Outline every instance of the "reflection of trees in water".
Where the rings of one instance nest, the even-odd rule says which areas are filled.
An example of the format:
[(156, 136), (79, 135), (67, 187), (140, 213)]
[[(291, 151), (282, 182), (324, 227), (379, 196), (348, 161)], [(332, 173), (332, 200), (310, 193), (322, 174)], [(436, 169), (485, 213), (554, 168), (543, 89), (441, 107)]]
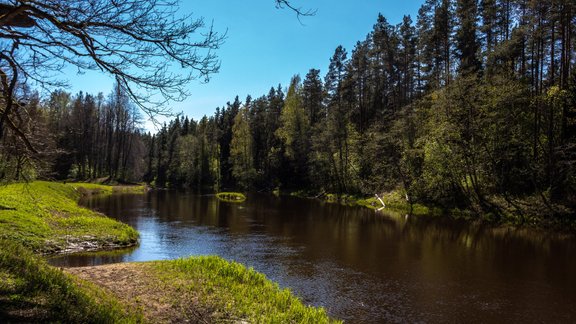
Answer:
[(404, 319), (460, 322), (473, 316), (485, 316), (487, 322), (504, 318), (541, 318), (542, 314), (553, 316), (566, 314), (570, 304), (576, 302), (576, 264), (574, 239), (551, 234), (541, 234), (525, 229), (498, 228), (439, 217), (407, 217), (403, 214), (379, 213), (364, 208), (350, 207), (291, 197), (276, 197), (268, 195), (250, 195), (245, 203), (236, 205), (221, 203), (213, 197), (191, 195), (171, 191), (151, 192), (145, 199), (132, 196), (113, 196), (101, 200), (108, 206), (100, 208), (119, 208), (113, 212), (137, 216), (145, 204), (153, 210), (146, 211), (155, 222), (165, 223), (164, 234), (184, 235), (185, 227), (203, 226), (214, 229), (197, 244), (205, 245), (212, 251), (250, 263), (296, 291), (303, 291), (310, 300), (331, 303), (339, 312), (374, 318)]
[(382, 276), (394, 274), (406, 274), (433, 280), (462, 276), (462, 273), (483, 278), (503, 276), (507, 278), (549, 277), (553, 280), (567, 279), (566, 271), (576, 271), (576, 259), (569, 256), (576, 254), (576, 244), (573, 239), (551, 234), (542, 234), (526, 229), (499, 228), (442, 217), (417, 217), (394, 213), (375, 213), (371, 210), (291, 197), (278, 198), (270, 195), (251, 195), (247, 201), (241, 204), (229, 204), (220, 202), (214, 197), (196, 195), (167, 191), (150, 192), (145, 198), (133, 195), (122, 195), (99, 198), (98, 202), (87, 204), (126, 221), (140, 217), (141, 209), (127, 207), (139, 205), (138, 199), (144, 199), (158, 222), (169, 223), (176, 227), (206, 226), (225, 230), (229, 234), (239, 235), (262, 234), (272, 238), (280, 238), (292, 246), (304, 246), (299, 256), (314, 263), (318, 260), (333, 259), (360, 271), (367, 271)]

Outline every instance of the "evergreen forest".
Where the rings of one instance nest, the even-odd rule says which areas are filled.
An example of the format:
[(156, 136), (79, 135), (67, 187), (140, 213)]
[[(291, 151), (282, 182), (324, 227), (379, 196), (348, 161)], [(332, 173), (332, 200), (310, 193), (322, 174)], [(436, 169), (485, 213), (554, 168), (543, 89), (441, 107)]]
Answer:
[(19, 95), (26, 100), (25, 108), (13, 122), (18, 126), (1, 128), (0, 177), (3, 181), (36, 179), (79, 180), (106, 179), (113, 182), (146, 182), (157, 188), (174, 188), (208, 192), (227, 190), (301, 192), (313, 196), (330, 193), (369, 196), (383, 192), (398, 191), (412, 204), (416, 203), (448, 210), (467, 210), (476, 215), (488, 215), (497, 221), (506, 215), (513, 215), (520, 223), (534, 219), (573, 221), (576, 200), (576, 3), (572, 0), (426, 0), (416, 17), (405, 16), (400, 24), (391, 24), (382, 13), (377, 16), (372, 30), (352, 48), (336, 47), (325, 72), (313, 67), (304, 75), (293, 75), (288, 86), (272, 85), (268, 93), (233, 99), (198, 121), (178, 115), (152, 133), (144, 131), (139, 106), (133, 102), (122, 83), (117, 83), (111, 94), (69, 93), (63, 90), (54, 91), (45, 98), (25, 85), (20, 85)]

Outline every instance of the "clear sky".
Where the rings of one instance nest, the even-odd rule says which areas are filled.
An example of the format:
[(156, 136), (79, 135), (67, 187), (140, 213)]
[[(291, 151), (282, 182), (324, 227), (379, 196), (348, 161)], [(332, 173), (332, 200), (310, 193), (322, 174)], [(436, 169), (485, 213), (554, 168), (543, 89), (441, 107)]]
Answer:
[[(302, 17), (300, 22), (294, 13), (288, 10), (276, 10), (273, 0), (182, 0), (182, 10), (204, 18), (207, 24), (213, 23), (215, 30), (222, 33), (227, 32), (227, 39), (218, 52), (221, 63), (220, 72), (212, 76), (210, 82), (205, 84), (194, 80), (189, 86), (190, 97), (183, 102), (177, 102), (170, 104), (175, 113), (181, 112), (197, 120), (204, 115), (212, 115), (217, 107), (223, 106), (237, 95), (243, 101), (248, 94), (256, 98), (268, 93), (270, 87), (280, 85), (287, 86), (292, 76), (299, 73), (303, 78), (310, 68), (320, 69), (323, 77), (326, 72), (330, 58), (338, 45), (343, 45), (350, 53), (357, 41), (363, 40), (375, 24), (378, 13), (382, 13), (392, 25), (400, 23), (404, 14), (410, 14), (414, 21), (423, 0), (292, 0), (293, 5), (317, 10), (316, 15), (311, 17)], [(112, 87), (112, 79), (95, 72), (89, 72), (82, 75), (68, 75), (67, 77), (72, 86), (68, 90), (74, 93), (81, 91), (95, 94), (101, 92), (108, 94)]]

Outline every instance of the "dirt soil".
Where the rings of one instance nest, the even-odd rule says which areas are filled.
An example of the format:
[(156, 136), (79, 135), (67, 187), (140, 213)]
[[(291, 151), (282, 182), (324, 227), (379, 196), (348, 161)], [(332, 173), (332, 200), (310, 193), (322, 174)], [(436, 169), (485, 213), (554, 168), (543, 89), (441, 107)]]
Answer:
[(195, 297), (189, 292), (177, 291), (173, 288), (163, 283), (154, 277), (151, 265), (143, 263), (120, 263), (108, 265), (74, 268), (68, 268), (64, 270), (83, 279), (99, 285), (112, 293), (125, 303), (142, 311), (146, 320), (153, 323), (211, 323), (209, 312), (201, 310)]

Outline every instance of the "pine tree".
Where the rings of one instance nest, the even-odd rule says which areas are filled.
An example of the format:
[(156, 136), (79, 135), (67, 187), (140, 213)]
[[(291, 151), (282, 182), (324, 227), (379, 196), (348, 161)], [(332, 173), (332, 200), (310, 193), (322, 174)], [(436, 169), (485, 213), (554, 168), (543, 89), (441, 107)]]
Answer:
[(479, 49), (480, 49), (476, 32), (477, 30), (477, 18), (478, 12), (476, 0), (458, 0), (457, 3), (456, 14), (458, 21), (456, 32), (456, 53), (460, 61), (459, 70), (462, 73), (472, 73), (477, 72), (481, 69), (481, 64), (478, 58)]
[(372, 47), (370, 52), (372, 69), (371, 73), (373, 77), (372, 83), (374, 88), (372, 102), (373, 110), (382, 115), (388, 114), (389, 111), (395, 111), (399, 109), (399, 103), (395, 94), (396, 86), (399, 83), (400, 77), (398, 73), (398, 61), (397, 54), (399, 50), (399, 39), (394, 27), (388, 23), (385, 17), (380, 14), (375, 25), (372, 34)]
[[(348, 135), (350, 114), (345, 104), (343, 86), (346, 75), (347, 57), (347, 52), (342, 46), (338, 46), (330, 61), (329, 69), (325, 78), (325, 84), (327, 107), (327, 116), (326, 125), (324, 129), (325, 134), (319, 137), (324, 141), (318, 154), (325, 155), (318, 160), (329, 161), (331, 171), (332, 187), (339, 192), (346, 192), (348, 177), (348, 163), (349, 159)], [(315, 146), (320, 148), (320, 144)]]
[(433, 67), (433, 77), (431, 81), (435, 87), (439, 87), (450, 83), (452, 76), (452, 54), (451, 37), (454, 23), (451, 18), (453, 14), (451, 3), (451, 0), (442, 0), (436, 7), (434, 11), (432, 38)]
[(232, 167), (230, 163), (230, 146), (232, 138), (232, 126), (235, 118), (241, 106), (241, 103), (237, 95), (232, 103), (228, 102), (226, 109), (222, 109), (219, 115), (218, 122), (219, 133), (220, 169), (221, 186), (224, 188), (234, 188), (234, 179), (232, 173)]
[(401, 97), (400, 106), (403, 106), (411, 102), (414, 97), (417, 90), (415, 87), (416, 69), (416, 29), (413, 25), (412, 20), (410, 16), (404, 16), (401, 24), (399, 28), (400, 41), (399, 62), (399, 70), (401, 82)]
[(280, 125), (280, 117), (284, 102), (284, 93), (282, 90), (282, 86), (280, 84), (275, 88), (271, 88), (266, 98), (268, 105), (266, 112), (266, 129), (265, 133), (266, 143), (265, 160), (263, 170), (263, 177), (265, 180), (265, 188), (275, 189), (279, 184), (281, 171), (284, 158), (282, 151), (282, 144), (280, 140), (275, 134)]
[(326, 117), (326, 112), (323, 105), (323, 85), (320, 76), (320, 70), (316, 69), (310, 69), (303, 82), (302, 91), (302, 104), (310, 119), (310, 125), (313, 126)]
[(370, 48), (368, 40), (357, 43), (350, 60), (347, 65), (346, 77), (343, 83), (342, 92), (347, 105), (350, 107), (350, 117), (356, 128), (360, 133), (364, 133), (375, 116), (375, 105), (371, 103), (373, 89), (372, 86), (370, 53), (369, 52)]

